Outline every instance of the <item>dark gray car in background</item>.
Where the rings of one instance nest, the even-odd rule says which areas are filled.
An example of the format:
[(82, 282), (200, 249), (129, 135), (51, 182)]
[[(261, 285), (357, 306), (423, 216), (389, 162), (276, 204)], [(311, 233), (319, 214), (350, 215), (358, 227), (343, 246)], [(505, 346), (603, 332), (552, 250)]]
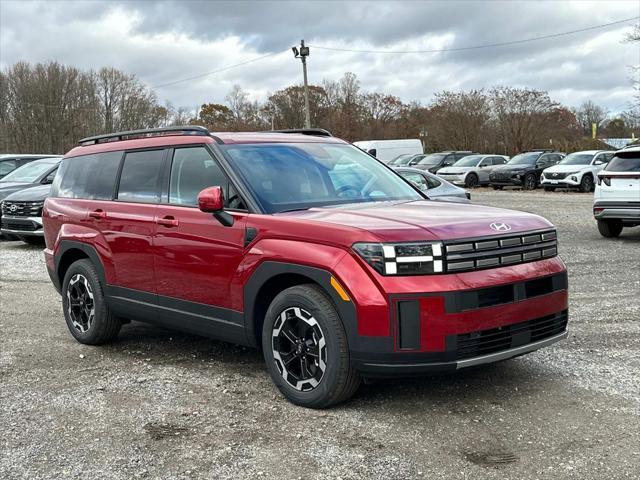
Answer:
[(0, 154), (0, 179), (1, 179), (15, 170), (20, 167), (35, 160), (47, 158), (59, 157), (55, 155), (37, 154)]
[[(8, 196), (29, 188), (40, 186), (50, 187), (62, 157), (58, 156), (33, 161), (16, 169), (4, 177), (0, 179), (0, 224), (4, 230), (3, 205), (4, 201)], [(8, 236), (14, 233), (2, 232), (0, 236)], [(5, 230), (12, 230), (8, 228)], [(15, 213), (15, 211), (9, 213)]]

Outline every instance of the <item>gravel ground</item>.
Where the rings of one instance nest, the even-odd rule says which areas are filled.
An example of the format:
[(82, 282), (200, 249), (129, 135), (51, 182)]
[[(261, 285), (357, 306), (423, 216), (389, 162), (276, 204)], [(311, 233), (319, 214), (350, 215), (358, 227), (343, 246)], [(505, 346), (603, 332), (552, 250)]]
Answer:
[(322, 412), (291, 406), (275, 391), (257, 351), (137, 323), (124, 326), (117, 342), (106, 347), (88, 347), (75, 342), (65, 328), (59, 296), (50, 285), (39, 249), (16, 242), (0, 242), (0, 478), (94, 478), (117, 479), (144, 478), (290, 478), (395, 479), (416, 478), (609, 479), (638, 478), (640, 470), (640, 228), (625, 230), (618, 240), (600, 238), (591, 215), (591, 194), (558, 193), (474, 190), (474, 202), (529, 211), (547, 216), (559, 229), (561, 255), (568, 265), (571, 291), (570, 336), (567, 341), (518, 359), (456, 374), (365, 385), (349, 403)]

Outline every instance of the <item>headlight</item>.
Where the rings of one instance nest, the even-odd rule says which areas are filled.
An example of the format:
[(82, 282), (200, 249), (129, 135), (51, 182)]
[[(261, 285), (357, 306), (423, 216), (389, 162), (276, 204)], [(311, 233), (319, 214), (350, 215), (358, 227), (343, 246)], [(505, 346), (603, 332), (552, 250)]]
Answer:
[(353, 250), (375, 270), (382, 275), (418, 275), (438, 273), (443, 273), (442, 243), (416, 242), (414, 243), (396, 243), (392, 244), (372, 243), (357, 243), (353, 245)]
[(541, 180), (544, 180), (545, 178), (545, 176), (543, 172), (541, 175)]

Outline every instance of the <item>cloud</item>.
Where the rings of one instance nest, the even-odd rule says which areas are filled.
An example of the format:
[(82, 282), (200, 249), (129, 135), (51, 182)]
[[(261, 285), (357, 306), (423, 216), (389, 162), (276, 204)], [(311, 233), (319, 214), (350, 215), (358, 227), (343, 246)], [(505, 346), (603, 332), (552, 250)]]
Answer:
[(5, 68), (17, 61), (40, 62), (54, 60), (87, 69), (110, 65), (135, 74), (152, 87), (256, 58), (267, 53), (282, 51), (279, 55), (213, 75), (155, 89), (159, 97), (176, 105), (193, 106), (210, 101), (221, 102), (233, 84), (239, 84), (261, 100), (269, 93), (301, 80), (301, 66), (288, 49), (304, 37), (312, 47), (308, 65), (311, 82), (338, 78), (348, 70), (358, 75), (363, 89), (388, 92), (407, 100), (429, 101), (433, 93), (444, 89), (487, 88), (496, 84), (520, 86), (548, 90), (553, 98), (573, 106), (588, 98), (616, 112), (624, 108), (632, 95), (627, 64), (640, 63), (638, 47), (621, 41), (628, 27), (622, 26), (505, 47), (446, 53), (388, 55), (328, 51), (315, 46), (361, 49), (407, 50), (453, 48), (515, 40), (582, 28), (640, 14), (626, 2), (371, 2), (277, 2), (127, 1), (16, 2), (0, 1), (0, 67)]

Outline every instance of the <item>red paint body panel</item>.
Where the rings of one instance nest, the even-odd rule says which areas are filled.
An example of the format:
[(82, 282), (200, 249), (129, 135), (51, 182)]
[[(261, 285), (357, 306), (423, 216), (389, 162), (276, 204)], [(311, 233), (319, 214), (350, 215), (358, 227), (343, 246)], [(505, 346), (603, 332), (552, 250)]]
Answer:
[(178, 226), (158, 225), (153, 241), (158, 294), (204, 304), (237, 310), (242, 310), (242, 304), (238, 304), (231, 294), (231, 280), (236, 273), (243, 258), (246, 214), (235, 214), (234, 226), (224, 227), (209, 213), (202, 212), (196, 208), (167, 205), (159, 205), (156, 214), (158, 219), (170, 217), (178, 221)]

